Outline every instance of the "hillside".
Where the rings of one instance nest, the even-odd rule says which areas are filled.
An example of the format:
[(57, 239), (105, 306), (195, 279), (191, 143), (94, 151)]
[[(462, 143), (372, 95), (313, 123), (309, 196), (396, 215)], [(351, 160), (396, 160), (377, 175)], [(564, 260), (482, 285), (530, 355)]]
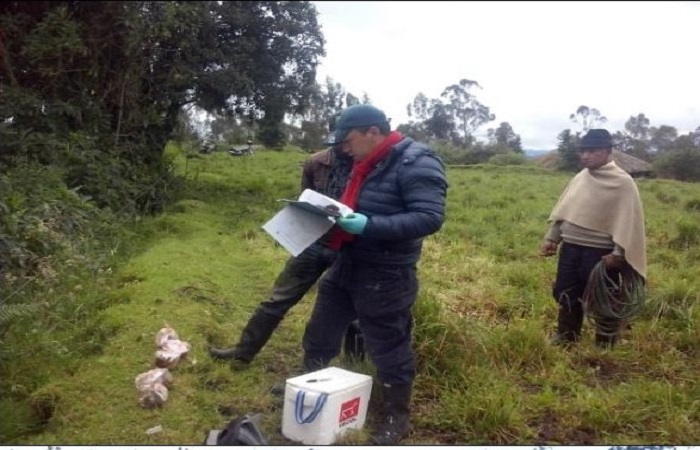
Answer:
[[(546, 445), (663, 442), (686, 445), (700, 441), (700, 380), (700, 278), (697, 273), (700, 245), (700, 185), (661, 180), (637, 180), (645, 207), (649, 253), (649, 292), (644, 312), (614, 351), (599, 350), (592, 344), (592, 324), (584, 325), (585, 340), (570, 351), (549, 345), (548, 338), (555, 326), (556, 306), (550, 294), (557, 261), (537, 256), (549, 212), (570, 176), (535, 167), (472, 166), (449, 169), (448, 219), (441, 231), (427, 239), (419, 269), (422, 287), (416, 308), (415, 339), (419, 368), (414, 397), (413, 432), (402, 444), (490, 444), (530, 443)], [(186, 176), (185, 196), (160, 216), (140, 222), (135, 232), (144, 240), (139, 252), (114, 270), (99, 292), (108, 301), (94, 317), (94, 328), (73, 330), (86, 341), (101, 333), (102, 341), (91, 356), (77, 360), (55, 343), (43, 343), (62, 352), (66, 366), (41, 367), (51, 372), (25, 402), (2, 403), (2, 432), (4, 445), (89, 445), (100, 444), (201, 445), (207, 431), (224, 426), (233, 416), (262, 412), (264, 432), (273, 445), (289, 444), (279, 433), (282, 414), (281, 402), (270, 393), (271, 387), (294, 374), (301, 361), (301, 335), (316, 292), (312, 293), (289, 315), (249, 369), (232, 372), (226, 364), (209, 359), (206, 346), (232, 344), (259, 301), (264, 300), (288, 255), (260, 227), (279, 207), (278, 198), (293, 198), (297, 192), (303, 152), (261, 150), (253, 157), (233, 158), (222, 152), (186, 157), (171, 147), (180, 175)], [(167, 323), (193, 346), (189, 358), (174, 370), (175, 384), (163, 409), (145, 410), (138, 405), (133, 377), (153, 367), (154, 334)], [(41, 366), (23, 334), (10, 334), (2, 345), (22, 349), (25, 355), (2, 364), (3, 389), (29, 389), (18, 380)], [(372, 365), (340, 360), (335, 365), (371, 375)], [(146, 435), (146, 430), (161, 425), (163, 431)], [(89, 287), (72, 290), (77, 299)], [(353, 436), (346, 443), (362, 443), (361, 436)], [(371, 403), (370, 422), (378, 405)]]
[(530, 159), (535, 159), (545, 155), (551, 151), (552, 150), (534, 149), (525, 149), (524, 152), (526, 156)]

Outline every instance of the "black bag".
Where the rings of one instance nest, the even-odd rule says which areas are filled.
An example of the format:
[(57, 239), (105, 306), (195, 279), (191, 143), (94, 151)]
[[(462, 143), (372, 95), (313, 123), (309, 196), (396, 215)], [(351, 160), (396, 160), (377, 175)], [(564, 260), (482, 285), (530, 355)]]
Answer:
[(238, 446), (243, 445), (264, 446), (269, 445), (260, 428), (258, 422), (260, 414), (254, 415), (246, 415), (235, 419), (229, 422), (227, 426), (220, 432), (216, 438), (215, 444), (208, 439), (205, 441), (205, 445), (217, 445)]

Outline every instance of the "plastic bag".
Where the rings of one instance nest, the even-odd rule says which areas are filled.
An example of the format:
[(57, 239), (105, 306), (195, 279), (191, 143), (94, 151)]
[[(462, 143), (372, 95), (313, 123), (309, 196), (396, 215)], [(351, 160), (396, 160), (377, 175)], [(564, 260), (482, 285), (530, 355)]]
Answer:
[(168, 400), (168, 387), (172, 384), (173, 378), (168, 369), (158, 368), (138, 375), (135, 379), (135, 383), (139, 397), (139, 403), (146, 408), (150, 408), (162, 406)]
[(161, 348), (155, 352), (155, 366), (162, 368), (173, 368), (178, 364), (180, 360), (186, 358), (191, 347), (189, 343), (175, 339), (167, 340)]
[(168, 326), (166, 326), (160, 330), (156, 333), (155, 342), (156, 346), (159, 348), (166, 344), (170, 340), (175, 340), (180, 339), (175, 331), (175, 330)]
[(138, 390), (144, 390), (149, 386), (158, 383), (170, 388), (173, 378), (171, 372), (166, 368), (157, 368), (138, 375), (135, 379), (135, 385)]
[(205, 445), (217, 445), (238, 446), (243, 445), (264, 446), (269, 445), (268, 441), (263, 435), (259, 425), (260, 418), (260, 414), (242, 416), (230, 421), (224, 430), (219, 431), (217, 430), (212, 430), (205, 441)]
[(139, 402), (143, 408), (161, 407), (168, 399), (168, 389), (162, 384), (156, 383), (148, 386), (144, 389), (139, 391)]

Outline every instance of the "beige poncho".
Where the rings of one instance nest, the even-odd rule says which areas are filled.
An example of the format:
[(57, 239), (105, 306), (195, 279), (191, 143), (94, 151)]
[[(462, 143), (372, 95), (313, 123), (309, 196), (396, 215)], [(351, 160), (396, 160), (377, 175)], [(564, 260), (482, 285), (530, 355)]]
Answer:
[(643, 208), (637, 187), (633, 179), (613, 162), (594, 170), (584, 169), (570, 181), (551, 213), (548, 222), (563, 220), (579, 226), (611, 235), (613, 242), (623, 248), (626, 260), (637, 273), (646, 279), (646, 247)]

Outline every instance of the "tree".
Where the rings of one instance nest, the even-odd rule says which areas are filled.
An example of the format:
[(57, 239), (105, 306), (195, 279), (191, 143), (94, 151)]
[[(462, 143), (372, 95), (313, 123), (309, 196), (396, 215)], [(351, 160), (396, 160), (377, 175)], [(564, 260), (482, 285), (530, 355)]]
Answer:
[(613, 138), (615, 145), (620, 151), (645, 160), (650, 160), (651, 156), (649, 152), (650, 148), (649, 141), (650, 129), (649, 127), (650, 121), (642, 112), (635, 116), (630, 116), (624, 125), (624, 131), (619, 131), (613, 134)]
[(683, 181), (700, 181), (700, 149), (694, 148), (687, 148), (685, 149), (671, 150), (659, 156), (654, 163), (654, 168), (660, 175), (669, 177)]
[[(3, 32), (3, 64), (0, 73), (0, 141), (3, 147), (2, 158), (8, 163), (22, 159), (44, 164), (69, 164), (66, 180), (70, 187), (79, 185), (99, 203), (107, 196), (116, 208), (123, 202), (112, 193), (118, 188), (115, 183), (100, 193), (100, 180), (113, 176), (141, 180), (150, 184), (138, 166), (146, 167), (157, 178), (164, 169), (161, 158), (166, 143), (177, 127), (182, 107), (193, 104), (213, 114), (262, 119), (260, 137), (277, 145), (285, 139), (279, 127), (286, 113), (301, 113), (307, 108), (314, 85), (318, 58), (324, 55), (324, 43), (317, 20), (315, 6), (309, 2), (266, 1), (254, 2), (148, 2), (7, 2), (0, 4)], [(102, 175), (94, 166), (121, 168)], [(74, 157), (59, 154), (57, 148), (70, 149)], [(124, 194), (132, 195), (133, 189), (124, 185)]]
[(340, 83), (334, 82), (332, 78), (328, 77), (326, 79), (326, 95), (324, 115), (330, 117), (337, 111), (343, 110), (344, 105), (343, 101), (346, 97), (346, 92), (344, 88)]
[(397, 126), (396, 130), (406, 136), (410, 137), (415, 140), (424, 142), (428, 140), (429, 136), (423, 123), (412, 122), (407, 124), (405, 123)]
[[(339, 82), (336, 82), (328, 76), (324, 85), (315, 84), (310, 97), (309, 104), (305, 112), (293, 120), (301, 120), (298, 133), (293, 142), (305, 149), (321, 148), (324, 137), (328, 134), (328, 128), (331, 118), (337, 113), (342, 110), (344, 105), (349, 106), (361, 103), (359, 99), (354, 95), (346, 90)], [(365, 92), (363, 101), (369, 101), (369, 98)]]
[[(409, 117), (409, 123), (400, 125), (403, 130), (413, 133), (412, 136), (420, 135), (429, 138), (450, 140), (456, 145), (466, 148), (470, 147), (474, 141), (473, 132), (480, 126), (489, 121), (494, 120), (495, 116), (489, 112), (489, 108), (479, 102), (469, 91), (472, 86), (478, 86), (478, 82), (463, 79), (457, 84), (448, 86), (442, 93), (440, 98), (430, 99), (422, 93), (418, 93), (412, 102), (407, 105), (407, 113)], [(517, 143), (513, 140), (513, 145), (517, 147)]]
[(522, 146), (522, 141), (520, 135), (516, 135), (515, 139), (509, 143), (509, 147), (516, 153), (524, 153)]
[(411, 104), (407, 105), (407, 112), (410, 119), (416, 118), (416, 121), (411, 120), (405, 129), (409, 129), (413, 134), (413, 136), (420, 135), (426, 138), (446, 139), (450, 138), (455, 127), (453, 117), (448, 106), (443, 103), (440, 99), (429, 99), (422, 93), (418, 93)]
[(429, 108), (429, 104), (430, 100), (421, 92), (416, 95), (412, 103), (407, 104), (407, 114), (409, 118), (415, 118), (417, 122), (423, 122), (427, 120), (430, 116)]
[(661, 154), (667, 151), (672, 147), (673, 143), (678, 137), (678, 133), (676, 128), (668, 125), (662, 125), (659, 127), (652, 127), (650, 131), (650, 146), (657, 154)]
[(636, 139), (644, 140), (648, 139), (650, 130), (650, 121), (643, 113), (639, 113), (635, 118), (635, 116), (631, 116), (624, 125), (625, 129), (627, 133), (631, 138)]
[(560, 156), (558, 168), (561, 170), (572, 171), (578, 170), (579, 166), (578, 149), (580, 145), (580, 138), (579, 134), (572, 134), (570, 129), (566, 129), (557, 136), (558, 143), (557, 150)]
[(455, 123), (453, 117), (450, 113), (448, 107), (441, 102), (436, 100), (432, 100), (430, 108), (431, 114), (425, 123), (427, 130), (431, 136), (437, 139), (447, 139), (451, 137), (454, 129), (455, 129)]
[(570, 114), (570, 119), (571, 121), (580, 125), (584, 133), (591, 129), (603, 124), (603, 123), (607, 122), (607, 118), (601, 114), (599, 110), (582, 105), (577, 108), (575, 113)]
[(475, 96), (470, 93), (469, 89), (475, 86), (481, 88), (476, 81), (465, 79), (461, 79), (458, 83), (448, 86), (441, 95), (441, 98), (445, 99), (447, 110), (453, 118), (458, 133), (461, 137), (463, 146), (468, 147), (473, 140), (472, 133), (482, 125), (495, 119), (495, 115), (491, 113), (489, 108), (478, 101)]
[(522, 148), (520, 136), (515, 133), (511, 125), (507, 122), (502, 122), (497, 129), (489, 129), (487, 132), (491, 144), (494, 145), (508, 148), (517, 153), (522, 153)]
[(617, 131), (612, 134), (613, 142), (614, 147), (623, 152), (644, 160), (649, 161), (652, 157), (649, 151), (649, 143), (647, 140), (637, 139), (633, 138), (625, 132), (621, 131)]
[(358, 98), (351, 93), (348, 92), (346, 98), (346, 103), (347, 107), (355, 105), (360, 104), (360, 102), (359, 98)]
[(674, 141), (671, 147), (671, 150), (690, 149), (696, 149), (700, 150), (700, 126), (694, 132), (692, 131), (686, 134), (678, 136)]

